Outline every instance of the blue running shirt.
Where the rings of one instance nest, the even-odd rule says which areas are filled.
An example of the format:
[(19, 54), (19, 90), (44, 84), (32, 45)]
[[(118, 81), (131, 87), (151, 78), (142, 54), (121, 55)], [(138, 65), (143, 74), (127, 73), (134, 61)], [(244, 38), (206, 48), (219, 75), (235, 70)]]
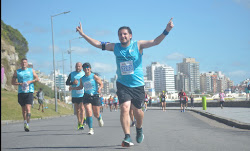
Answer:
[[(80, 84), (80, 80), (84, 75), (85, 73), (83, 71), (77, 72), (75, 71), (71, 73), (71, 79), (72, 83), (74, 80), (78, 80), (78, 84), (76, 85), (72, 85), (72, 87), (78, 87)], [(84, 88), (80, 90), (72, 90), (72, 91), (71, 94), (72, 92), (72, 97), (76, 98), (83, 97), (84, 93)]]
[(98, 91), (98, 84), (95, 80), (94, 77), (94, 73), (92, 73), (88, 76), (84, 75), (82, 78), (82, 81), (84, 89), (84, 93), (92, 95), (94, 94), (98, 94), (97, 89)]
[(117, 81), (124, 85), (128, 87), (135, 87), (144, 86), (144, 80), (142, 64), (142, 53), (141, 55), (138, 49), (137, 41), (132, 41), (131, 39), (130, 45), (127, 47), (123, 47), (122, 48), (121, 43), (116, 43), (114, 49), (114, 53), (116, 57), (117, 71), (117, 73), (116, 71), (118, 77)]
[[(28, 81), (32, 81), (33, 79), (33, 69), (31, 68), (27, 68), (26, 70), (18, 69), (17, 72), (17, 78), (19, 83), (24, 83)], [(18, 85), (18, 93), (34, 93), (34, 84), (32, 83), (28, 85)]]

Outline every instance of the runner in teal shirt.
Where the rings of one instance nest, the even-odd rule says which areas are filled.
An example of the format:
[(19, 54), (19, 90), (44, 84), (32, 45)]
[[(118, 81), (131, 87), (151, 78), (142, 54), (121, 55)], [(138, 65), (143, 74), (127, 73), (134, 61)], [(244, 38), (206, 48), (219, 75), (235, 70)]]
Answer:
[(102, 42), (94, 39), (88, 36), (83, 32), (81, 24), (76, 27), (76, 31), (89, 43), (95, 47), (104, 50), (113, 51), (116, 57), (117, 73), (118, 78), (117, 81), (117, 92), (121, 113), (120, 119), (123, 130), (125, 137), (122, 143), (122, 147), (129, 147), (133, 145), (132, 141), (130, 137), (130, 122), (129, 114), (130, 108), (132, 108), (137, 122), (136, 125), (136, 139), (137, 143), (141, 143), (143, 141), (144, 137), (142, 130), (142, 125), (144, 114), (141, 108), (144, 101), (145, 96), (142, 65), (142, 60), (143, 50), (150, 47), (160, 44), (162, 41), (168, 34), (174, 26), (171, 18), (163, 32), (159, 36), (152, 40), (146, 40), (132, 41), (132, 32), (130, 28), (125, 26), (121, 27), (118, 31), (118, 35), (120, 43), (116, 43)]

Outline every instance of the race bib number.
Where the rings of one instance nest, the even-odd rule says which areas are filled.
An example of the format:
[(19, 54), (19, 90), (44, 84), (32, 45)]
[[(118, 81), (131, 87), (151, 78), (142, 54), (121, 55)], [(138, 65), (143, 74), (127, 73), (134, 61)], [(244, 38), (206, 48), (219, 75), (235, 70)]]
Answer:
[(124, 75), (129, 75), (134, 73), (133, 61), (128, 61), (124, 62), (121, 62), (120, 65), (121, 74)]
[(24, 82), (22, 86), (22, 91), (27, 92), (29, 92), (29, 84), (28, 86), (27, 82)]
[(80, 90), (76, 90), (76, 94), (84, 94), (84, 90), (82, 89)]
[(92, 90), (92, 85), (90, 81), (84, 83), (84, 88), (86, 91), (91, 90)]

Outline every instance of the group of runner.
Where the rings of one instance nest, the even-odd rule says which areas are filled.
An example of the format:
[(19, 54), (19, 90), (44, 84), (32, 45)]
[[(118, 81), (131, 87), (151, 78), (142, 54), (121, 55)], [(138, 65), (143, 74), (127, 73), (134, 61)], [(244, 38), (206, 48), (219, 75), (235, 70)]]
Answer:
[[(92, 113), (98, 120), (99, 125), (101, 128), (104, 124), (102, 117), (100, 113), (100, 109), (101, 103), (99, 95), (101, 92), (102, 87), (103, 89), (103, 84), (100, 77), (99, 78), (97, 74), (91, 72), (91, 65), (88, 63), (84, 63), (83, 66), (81, 62), (77, 62), (75, 67), (76, 71), (71, 72), (68, 77), (66, 84), (70, 86), (69, 89), (71, 91), (72, 97), (72, 103), (74, 103), (74, 107), (75, 109), (78, 122), (78, 129), (84, 130), (84, 123), (88, 124), (89, 130), (88, 134), (93, 136), (94, 132), (93, 125)], [(85, 112), (86, 114), (86, 119), (85, 116)]]
[[(76, 31), (90, 44), (97, 48), (113, 52), (116, 57), (117, 73), (117, 96), (119, 100), (120, 110), (120, 121), (125, 136), (122, 142), (122, 147), (129, 147), (134, 145), (130, 136), (130, 119), (131, 117), (135, 118), (136, 136), (136, 143), (143, 143), (144, 137), (142, 126), (144, 115), (142, 109), (145, 99), (144, 83), (142, 61), (143, 50), (151, 47), (160, 44), (162, 41), (168, 34), (174, 26), (171, 18), (163, 32), (159, 36), (152, 40), (142, 40), (136, 41), (132, 40), (132, 32), (130, 28), (126, 26), (119, 28), (118, 35), (120, 43), (116, 43), (102, 42), (94, 39), (88, 36), (83, 32), (81, 24), (76, 27)], [(97, 119), (100, 127), (104, 125), (100, 110), (101, 103), (100, 99), (101, 89), (103, 88), (103, 84), (100, 78), (95, 74), (91, 72), (91, 65), (88, 63), (81, 64), (79, 61), (76, 65), (76, 71), (70, 73), (67, 82), (67, 84), (72, 92), (72, 101), (76, 110), (78, 123), (77, 124), (77, 129), (84, 129), (84, 121), (88, 124), (89, 130), (88, 135), (94, 135), (92, 113)], [(22, 59), (21, 65), (21, 69), (16, 70), (11, 81), (13, 85), (18, 85), (18, 101), (22, 108), (22, 112), (24, 121), (24, 127), (25, 131), (29, 132), (29, 123), (31, 115), (30, 108), (33, 101), (34, 85), (33, 83), (39, 80), (37, 75), (33, 69), (28, 67), (27, 59)], [(132, 112), (133, 116), (130, 116)], [(85, 115), (86, 113), (86, 121), (85, 119)]]
[(112, 95), (109, 95), (111, 96), (107, 99), (105, 99), (105, 103), (104, 103), (107, 109), (109, 106), (110, 112), (114, 111), (118, 111), (118, 109), (119, 101), (117, 96), (116, 94), (113, 98)]

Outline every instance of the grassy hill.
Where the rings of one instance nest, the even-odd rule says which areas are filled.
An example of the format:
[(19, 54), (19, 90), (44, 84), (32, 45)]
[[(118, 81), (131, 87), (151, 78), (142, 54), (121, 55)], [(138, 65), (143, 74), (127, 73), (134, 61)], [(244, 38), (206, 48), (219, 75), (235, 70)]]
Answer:
[[(21, 107), (18, 103), (17, 96), (17, 92), (12, 92), (1, 89), (1, 120), (23, 120), (22, 114)], [(45, 106), (49, 107), (43, 110), (46, 112), (42, 113), (42, 112), (38, 110), (39, 106), (39, 104), (33, 104), (33, 108), (31, 108), (31, 119), (34, 118), (41, 118), (57, 116), (65, 115), (69, 115), (73, 114), (73, 110), (72, 105), (67, 104), (63, 102), (58, 101), (58, 112), (55, 112), (55, 104), (48, 104)], [(45, 97), (45, 99), (52, 100), (51, 98)], [(34, 99), (34, 102), (36, 103), (38, 99)]]

